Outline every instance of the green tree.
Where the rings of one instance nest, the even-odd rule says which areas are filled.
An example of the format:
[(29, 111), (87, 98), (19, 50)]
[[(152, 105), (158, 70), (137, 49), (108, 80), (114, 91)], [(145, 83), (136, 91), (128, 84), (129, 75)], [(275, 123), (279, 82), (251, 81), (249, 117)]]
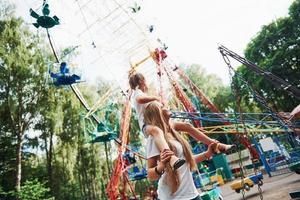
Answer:
[[(10, 124), (8, 109), (5, 105), (4, 98), (4, 87), (3, 89), (4, 80), (0, 79), (0, 89), (1, 87), (0, 94), (0, 147), (1, 145), (0, 152), (0, 177), (1, 191), (0, 196), (1, 200), (5, 196), (7, 191), (13, 190), (14, 181), (15, 167), (15, 151), (16, 147), (14, 134), (13, 136), (12, 131)], [(13, 15), (14, 7), (6, 2), (1, 0), (0, 3), (0, 33), (4, 28), (5, 24), (5, 20), (9, 20), (9, 16)], [(4, 60), (0, 56), (0, 74), (6, 73)], [(0, 50), (2, 52), (1, 54), (5, 53), (1, 44)]]
[(211, 74), (207, 73), (205, 69), (199, 65), (197, 64), (193, 64), (185, 68), (186, 73), (191, 80), (200, 88), (205, 95), (213, 101), (214, 99), (218, 94), (221, 91), (226, 87), (222, 82), (221, 78), (214, 74)]
[[(99, 199), (105, 195), (101, 191), (101, 182), (107, 182), (108, 175), (102, 177), (103, 170), (103, 166), (105, 166), (103, 147), (101, 147), (97, 144), (93, 145), (86, 143), (84, 132), (83, 116), (81, 114), (83, 110), (78, 100), (72, 93), (71, 90), (67, 90), (59, 92), (61, 101), (60, 113), (62, 113), (60, 130), (56, 133), (57, 139), (55, 149), (55, 159), (53, 165), (53, 179), (54, 187), (53, 187), (55, 199), (62, 199), (66, 200), (71, 199), (87, 199), (85, 200)], [(89, 91), (91, 89), (85, 88)]]
[[(280, 18), (267, 25), (263, 26), (260, 32), (252, 40), (247, 46), (245, 53), (245, 57), (253, 62), (265, 70), (269, 71), (287, 81), (291, 84), (299, 88), (300, 86), (300, 47), (299, 49), (300, 41), (300, 0), (295, 0), (289, 9), (289, 15), (286, 17)], [(287, 92), (274, 86), (271, 82), (262, 76), (256, 74), (244, 66), (239, 68), (239, 72), (250, 82), (254, 89), (260, 93), (260, 95), (264, 97), (269, 105), (283, 111), (289, 111), (299, 103), (293, 96), (289, 96)], [(245, 94), (247, 102), (251, 102), (251, 94)]]
[(36, 179), (32, 181), (27, 181), (21, 186), (20, 190), (16, 195), (19, 199), (24, 200), (54, 200), (54, 198), (50, 197), (49, 199), (48, 193), (50, 189), (46, 187), (45, 188), (45, 183), (41, 183), (37, 180)]
[[(14, 140), (15, 142), (15, 139), (8, 125), (7, 110), (5, 107), (0, 107), (0, 147), (1, 145), (0, 152), (0, 186), (3, 190), (7, 192), (8, 191), (13, 190), (15, 169), (14, 167), (15, 165), (15, 150), (16, 146)], [(0, 194), (0, 199), (4, 199), (5, 194), (1, 193)]]
[(5, 107), (5, 114), (8, 120), (8, 126), (14, 139), (16, 144), (15, 185), (16, 190), (19, 191), (20, 189), (22, 173), (21, 174), (22, 158), (22, 149), (25, 133), (31, 128), (34, 123), (35, 118), (39, 112), (39, 103), (41, 98), (41, 94), (44, 89), (45, 83), (45, 59), (44, 55), (45, 51), (42, 52), (43, 46), (39, 37), (31, 34), (28, 29), (24, 26), (23, 22), (20, 18), (16, 18), (12, 15), (0, 18), (0, 43), (5, 45), (0, 46), (1, 69), (0, 72), (0, 107)]
[(62, 130), (62, 124), (61, 122), (63, 117), (63, 113), (61, 110), (61, 103), (64, 98), (64, 94), (55, 88), (50, 86), (46, 86), (44, 92), (43, 90), (42, 98), (40, 102), (41, 106), (40, 110), (40, 114), (37, 120), (35, 127), (35, 131), (41, 131), (41, 135), (36, 139), (41, 141), (38, 146), (41, 150), (45, 151), (46, 157), (46, 164), (48, 179), (48, 184), (53, 195), (54, 192), (53, 179), (53, 173), (54, 147), (54, 138), (57, 136), (58, 132)]
[[(230, 86), (224, 85), (219, 77), (214, 74), (208, 74), (204, 68), (197, 64), (192, 64), (192, 65), (184, 67), (186, 74), (189, 78), (202, 92), (208, 99), (210, 99), (213, 104), (222, 112), (224, 112), (232, 109), (233, 107), (232, 101), (233, 102), (234, 102), (231, 94), (231, 90)], [(195, 101), (196, 96), (188, 89), (187, 90), (188, 86), (185, 86), (186, 91), (188, 95), (193, 102), (199, 105), (195, 105), (200, 108), (201, 113), (202, 112), (211, 112), (206, 105), (204, 105), (198, 98), (198, 101)]]

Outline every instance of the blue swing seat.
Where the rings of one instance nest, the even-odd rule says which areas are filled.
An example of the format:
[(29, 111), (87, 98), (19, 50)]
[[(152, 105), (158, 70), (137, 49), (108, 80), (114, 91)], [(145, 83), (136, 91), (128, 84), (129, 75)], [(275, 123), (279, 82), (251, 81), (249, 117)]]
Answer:
[(126, 152), (123, 156), (128, 162), (129, 164), (133, 164), (136, 163), (135, 155), (131, 152)]
[(137, 166), (135, 166), (131, 168), (128, 171), (129, 178), (131, 181), (140, 180), (146, 178), (147, 178), (147, 170), (143, 167), (141, 171)]
[(69, 72), (69, 68), (67, 66), (66, 62), (62, 62), (60, 65), (60, 71), (61, 72), (57, 73), (50, 72), (50, 75), (53, 80), (53, 84), (56, 86), (69, 85), (74, 84), (80, 82), (81, 77), (75, 74), (70, 75)]

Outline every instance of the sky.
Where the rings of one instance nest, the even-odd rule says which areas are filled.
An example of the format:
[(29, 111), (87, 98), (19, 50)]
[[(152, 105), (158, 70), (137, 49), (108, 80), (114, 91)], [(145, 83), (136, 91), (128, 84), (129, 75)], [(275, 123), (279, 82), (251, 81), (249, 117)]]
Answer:
[(217, 49), (218, 44), (222, 44), (236, 53), (242, 55), (247, 44), (260, 30), (262, 26), (267, 24), (280, 17), (287, 16), (289, 7), (293, 1), (291, 0), (211, 0), (207, 1), (199, 0), (186, 0), (184, 1), (168, 0), (162, 1), (152, 1), (148, 4), (159, 5), (159, 7), (151, 8), (157, 11), (160, 22), (161, 33), (166, 36), (170, 54), (175, 55), (178, 61), (189, 63), (200, 63), (209, 73), (214, 73), (221, 77), (225, 83), (229, 83), (228, 72), (224, 62), (220, 54)]
[[(154, 34), (162, 40), (168, 46), (167, 53), (177, 63), (183, 63), (190, 64), (195, 63), (199, 64), (206, 69), (208, 73), (213, 73), (220, 77), (225, 84), (229, 84), (229, 79), (228, 70), (217, 48), (220, 43), (235, 52), (242, 55), (246, 46), (256, 34), (260, 31), (261, 27), (281, 17), (287, 16), (289, 7), (293, 1), (291, 0), (196, 0), (136, 0), (141, 6), (142, 22), (150, 23), (154, 25)], [(70, 35), (84, 26), (84, 19), (72, 20), (75, 12), (80, 18), (87, 18), (87, 21), (91, 21), (95, 14), (87, 10), (83, 10), (83, 15), (78, 15), (79, 11), (72, 7), (75, 1), (50, 0), (49, 3), (52, 7), (52, 11), (59, 16), (66, 15), (65, 20), (62, 25), (72, 24), (72, 29), (66, 32)], [(43, 0), (12, 0), (17, 6), (17, 13), (23, 17), (26, 21), (30, 21), (29, 7), (38, 8)], [(110, 67), (109, 75), (98, 72), (106, 78), (120, 79), (124, 78), (124, 70), (117, 67)], [(57, 43), (67, 42), (70, 36), (55, 35)], [(83, 41), (101, 34), (95, 30), (94, 35), (91, 31)], [(94, 69), (90, 69), (88, 75), (93, 77), (94, 73)], [(78, 0), (84, 6), (87, 0)], [(58, 32), (64, 30), (57, 28)], [(116, 66), (121, 66), (119, 62)], [(74, 40), (68, 44), (74, 43)], [(82, 65), (87, 61), (83, 61)], [(109, 5), (106, 5), (109, 10)], [(123, 2), (124, 0), (118, 1)], [(87, 54), (92, 55), (92, 53)]]

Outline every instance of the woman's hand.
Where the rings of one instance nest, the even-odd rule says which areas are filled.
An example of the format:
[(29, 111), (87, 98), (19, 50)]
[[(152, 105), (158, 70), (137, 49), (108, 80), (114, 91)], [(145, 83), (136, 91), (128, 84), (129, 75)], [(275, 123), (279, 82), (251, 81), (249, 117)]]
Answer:
[(162, 151), (160, 155), (160, 161), (164, 166), (164, 168), (169, 161), (170, 161), (172, 155), (173, 157), (174, 153), (174, 152), (168, 149), (166, 149)]

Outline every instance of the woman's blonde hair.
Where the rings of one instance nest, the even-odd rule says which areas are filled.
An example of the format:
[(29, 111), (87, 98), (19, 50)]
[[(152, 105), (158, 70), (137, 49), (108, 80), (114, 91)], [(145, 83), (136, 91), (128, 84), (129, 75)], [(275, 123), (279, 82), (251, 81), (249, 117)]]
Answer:
[(140, 73), (136, 73), (131, 75), (130, 74), (129, 81), (130, 88), (134, 90), (135, 88), (136, 90), (136, 87), (140, 85), (141, 81), (145, 80), (145, 77)]
[[(164, 118), (160, 103), (153, 101), (147, 105), (147, 106), (144, 113), (144, 120), (147, 125), (153, 125), (158, 127), (164, 132), (164, 136), (167, 143), (172, 151), (177, 155), (177, 152), (175, 147), (170, 141), (170, 137), (166, 137), (166, 133), (169, 133), (182, 145), (183, 151), (186, 161), (190, 168), (190, 170), (192, 170), (196, 169), (196, 164), (191, 151), (191, 148), (188, 142), (165, 121)], [(173, 171), (169, 165), (167, 165), (166, 172), (167, 172), (166, 179), (167, 183), (171, 188), (172, 194), (176, 192), (180, 184), (179, 175), (177, 170)]]

